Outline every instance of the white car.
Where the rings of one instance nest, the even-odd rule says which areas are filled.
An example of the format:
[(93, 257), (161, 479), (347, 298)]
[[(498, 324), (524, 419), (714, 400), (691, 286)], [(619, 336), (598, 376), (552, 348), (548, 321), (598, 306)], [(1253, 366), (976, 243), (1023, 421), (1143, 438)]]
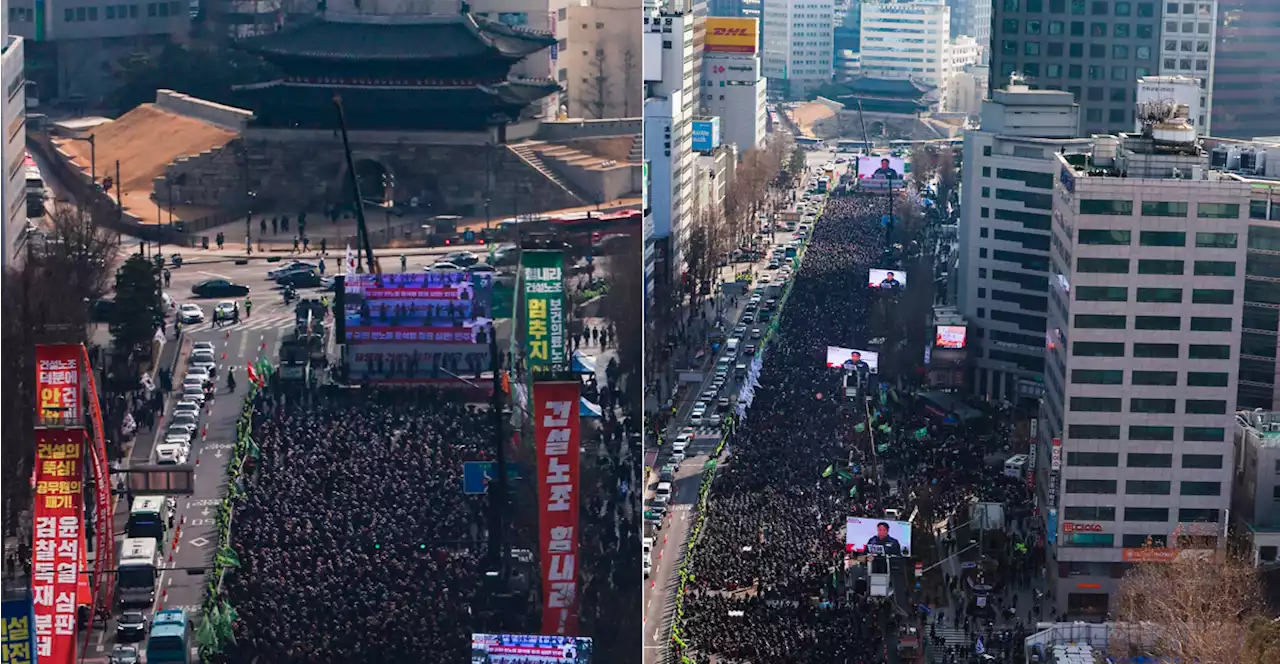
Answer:
[(203, 404), (205, 399), (203, 388), (195, 386), (185, 386), (184, 384), (181, 399), (185, 401), (194, 401), (197, 403)]
[(443, 261), (431, 265), (429, 269), (436, 271), (461, 271), (463, 268), (454, 263)]
[(188, 365), (189, 369), (202, 368), (212, 376), (217, 363), (214, 353), (203, 351), (198, 351), (191, 354), (188, 359)]
[(182, 387), (185, 392), (188, 387), (194, 387), (202, 390), (206, 379), (207, 374), (203, 375), (192, 375), (188, 374), (183, 380)]
[(203, 352), (206, 352), (212, 354), (215, 352), (215, 347), (211, 341), (195, 341), (192, 346), (192, 354)]
[(181, 305), (178, 312), (178, 316), (181, 323), (186, 324), (196, 324), (204, 321), (205, 317), (202, 308), (198, 305), (191, 303), (186, 303)]
[(643, 562), (643, 570), (644, 578), (648, 579), (651, 574), (652, 570), (652, 562), (649, 556), (645, 555)]
[(203, 381), (206, 380), (212, 380), (212, 376), (208, 368), (203, 365), (197, 366), (189, 367), (185, 376), (185, 378), (197, 378)]
[(268, 278), (272, 280), (277, 280), (294, 272), (309, 271), (316, 270), (317, 266), (301, 261), (295, 261), (288, 264), (272, 270), (267, 273)]
[(707, 407), (705, 402), (698, 402), (694, 407), (690, 415), (690, 423), (694, 425), (702, 425)]
[(183, 400), (174, 406), (174, 413), (176, 414), (182, 412), (191, 412), (198, 415), (202, 406), (194, 401)]
[(232, 320), (236, 315), (237, 306), (235, 302), (226, 300), (217, 303), (214, 314), (215, 320), (219, 319), (226, 320)]
[(159, 465), (182, 465), (186, 463), (188, 458), (189, 452), (186, 447), (174, 444), (166, 443), (156, 446), (156, 463)]
[(182, 427), (193, 433), (198, 429), (198, 418), (193, 414), (189, 412), (175, 413), (170, 420), (170, 428)]

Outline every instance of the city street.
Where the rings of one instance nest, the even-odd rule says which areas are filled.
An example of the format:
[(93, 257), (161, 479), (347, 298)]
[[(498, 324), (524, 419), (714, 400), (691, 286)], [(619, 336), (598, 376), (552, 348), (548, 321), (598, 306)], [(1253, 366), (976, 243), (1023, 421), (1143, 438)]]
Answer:
[[(644, 589), (644, 611), (643, 661), (647, 663), (661, 662), (667, 647), (679, 579), (677, 575), (683, 556), (687, 550), (687, 537), (695, 516), (694, 510), (706, 465), (718, 445), (721, 435), (717, 426), (694, 427), (695, 436), (686, 453), (687, 457), (676, 471), (670, 507), (656, 535), (651, 554), (652, 568)], [(699, 366), (704, 377), (695, 389), (686, 389), (681, 400), (676, 404), (677, 412), (666, 432), (666, 441), (671, 441), (688, 423), (693, 406), (711, 386), (713, 379), (712, 369), (721, 357), (734, 356), (749, 364), (752, 359), (740, 349), (732, 354), (723, 345), (718, 353), (705, 353)], [(714, 312), (718, 306), (724, 312), (726, 337), (731, 337), (746, 310), (749, 293), (737, 297), (736, 306), (731, 306), (730, 298), (718, 291), (718, 301), (704, 303), (709, 320), (715, 321)], [(732, 282), (735, 273), (745, 271), (747, 264), (735, 264), (721, 269), (720, 282)], [(732, 373), (719, 395), (736, 395), (742, 384)], [(652, 500), (658, 479), (656, 467), (648, 478), (644, 500), (646, 505)], [(782, 231), (773, 234), (775, 247), (785, 246), (795, 238), (795, 233)], [(777, 271), (767, 270), (767, 255), (752, 266), (756, 274), (776, 275)], [(657, 468), (663, 464), (671, 451), (665, 446), (658, 454)], [(810, 166), (816, 169), (834, 157), (828, 152), (826, 159), (810, 160)], [(769, 323), (756, 322), (745, 327), (768, 330)], [(760, 344), (761, 340), (752, 340), (749, 333), (741, 342)], [(773, 315), (781, 317), (780, 309)], [(797, 199), (804, 192), (799, 189)]]

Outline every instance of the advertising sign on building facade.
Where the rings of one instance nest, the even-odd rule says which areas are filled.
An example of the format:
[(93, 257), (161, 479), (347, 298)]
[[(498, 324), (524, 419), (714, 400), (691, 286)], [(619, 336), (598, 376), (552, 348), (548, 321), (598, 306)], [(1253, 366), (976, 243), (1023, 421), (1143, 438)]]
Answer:
[(706, 23), (705, 51), (710, 52), (754, 54), (758, 51), (758, 35), (757, 18), (742, 18), (708, 17)]
[(540, 551), (543, 597), (541, 634), (563, 636), (576, 636), (578, 625), (578, 593), (576, 569), (579, 533), (578, 527), (579, 419), (580, 385), (576, 382), (540, 382), (533, 385), (534, 419), (537, 451)]
[(692, 125), (692, 149), (697, 152), (710, 152), (720, 146), (720, 120), (717, 116), (700, 120), (693, 120)]

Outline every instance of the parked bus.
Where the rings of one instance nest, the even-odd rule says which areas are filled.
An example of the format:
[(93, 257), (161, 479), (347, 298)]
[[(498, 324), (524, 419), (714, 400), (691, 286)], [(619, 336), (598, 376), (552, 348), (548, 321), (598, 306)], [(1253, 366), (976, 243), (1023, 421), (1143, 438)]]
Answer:
[(848, 139), (842, 139), (837, 141), (837, 151), (841, 153), (866, 153), (872, 150), (871, 145), (864, 141)]
[(45, 214), (45, 202), (47, 195), (45, 182), (38, 166), (31, 155), (27, 153), (24, 159), (24, 170), (27, 218), (42, 218)]
[(823, 142), (819, 139), (805, 136), (796, 136), (795, 141), (796, 145), (807, 150), (821, 150), (824, 146)]
[(161, 560), (156, 540), (152, 538), (134, 538), (128, 537), (123, 540), (121, 555), (118, 564), (117, 586), (120, 604), (125, 607), (138, 606), (149, 606), (154, 603)]
[(166, 609), (155, 613), (148, 642), (146, 648), (146, 660), (148, 664), (187, 664), (191, 663), (190, 650), (192, 625), (184, 609)]

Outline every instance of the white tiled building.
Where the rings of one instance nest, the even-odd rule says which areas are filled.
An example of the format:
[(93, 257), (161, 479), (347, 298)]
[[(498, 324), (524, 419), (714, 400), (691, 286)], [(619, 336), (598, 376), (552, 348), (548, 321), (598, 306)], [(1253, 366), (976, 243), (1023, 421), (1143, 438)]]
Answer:
[(1159, 73), (1163, 76), (1181, 75), (1195, 77), (1201, 83), (1201, 97), (1198, 115), (1190, 119), (1201, 135), (1212, 135), (1211, 122), (1213, 78), (1217, 24), (1217, 0), (1172, 0), (1162, 3), (1163, 20), (1161, 27), (1161, 39)]
[(835, 0), (764, 0), (763, 51), (764, 76), (771, 81), (770, 85), (791, 96), (800, 96), (806, 91), (831, 81), (833, 74)]
[(951, 57), (950, 8), (939, 0), (907, 3), (887, 2), (870, 2), (863, 4), (861, 12), (861, 75), (874, 78), (915, 80), (937, 88), (941, 95), (941, 108), (946, 108), (946, 92), (948, 76), (954, 70), (949, 63)]

